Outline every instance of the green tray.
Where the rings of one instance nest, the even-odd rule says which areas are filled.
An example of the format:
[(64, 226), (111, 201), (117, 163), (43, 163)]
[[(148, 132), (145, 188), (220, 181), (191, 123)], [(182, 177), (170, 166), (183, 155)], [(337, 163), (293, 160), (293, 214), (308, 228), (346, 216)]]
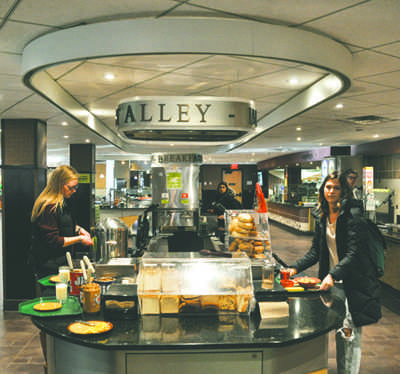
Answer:
[(46, 287), (53, 286), (54, 288), (55, 284), (55, 283), (50, 281), (49, 279), (53, 276), (55, 275), (50, 275), (48, 276), (47, 276), (38, 280), (38, 284), (39, 283), (44, 286), (48, 286)]
[(43, 312), (37, 311), (33, 309), (34, 305), (41, 302), (55, 302), (57, 301), (55, 297), (44, 297), (38, 298), (31, 300), (26, 301), (19, 304), (19, 312), (23, 314), (34, 316), (43, 317), (59, 316), (74, 315), (81, 314), (83, 311), (80, 304), (79, 300), (73, 296), (69, 296), (67, 300), (63, 305), (61, 309), (55, 311)]

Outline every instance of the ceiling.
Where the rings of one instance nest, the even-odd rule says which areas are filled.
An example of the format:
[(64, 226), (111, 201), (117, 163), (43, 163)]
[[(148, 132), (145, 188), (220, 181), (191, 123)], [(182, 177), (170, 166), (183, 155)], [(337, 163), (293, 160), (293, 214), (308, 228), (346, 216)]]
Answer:
[[(131, 96), (217, 96), (240, 97), (254, 101), (262, 130), (256, 137), (245, 141), (230, 150), (209, 148), (205, 156), (206, 163), (253, 163), (280, 155), (323, 147), (353, 145), (400, 136), (400, 24), (400, 2), (396, 0), (373, 0), (367, 1), (345, 0), (326, 1), (316, 0), (189, 0), (185, 1), (165, 0), (90, 0), (1, 0), (0, 5), (0, 118), (38, 118), (47, 122), (48, 165), (53, 166), (69, 162), (69, 144), (89, 142), (96, 144), (96, 158), (100, 160), (115, 159), (144, 161), (153, 151), (174, 152), (176, 145), (167, 144), (138, 147), (123, 147), (116, 137), (104, 135), (114, 131), (115, 111), (119, 101)], [(305, 111), (300, 108), (295, 116), (281, 116), (270, 126), (262, 122), (277, 113), (291, 100), (331, 72), (324, 67), (306, 63), (302, 60), (261, 57), (219, 53), (211, 50), (206, 53), (161, 54), (154, 53), (96, 58), (81, 58), (47, 66), (44, 72), (98, 119), (106, 132), (94, 131), (54, 102), (50, 102), (23, 82), (23, 60), (28, 44), (42, 37), (76, 29), (84, 25), (101, 25), (106, 22), (148, 19), (155, 23), (176, 19), (200, 19), (212, 21), (216, 19), (246, 22), (256, 27), (269, 25), (286, 28), (291, 32), (307, 32), (343, 47), (351, 58), (352, 71), (347, 74), (352, 84), (341, 93)], [(327, 63), (336, 58), (315, 45), (316, 55), (320, 50)], [(82, 44), (82, 40), (73, 40), (65, 48), (65, 53), (74, 52), (73, 43)], [(364, 117), (367, 121), (351, 121), (355, 117)], [(114, 79), (106, 80), (107, 73), (113, 73)], [(304, 45), (304, 51), (313, 52), (309, 45)], [(298, 78), (294, 85), (289, 82), (292, 77)], [(297, 52), (301, 55), (302, 45)]]

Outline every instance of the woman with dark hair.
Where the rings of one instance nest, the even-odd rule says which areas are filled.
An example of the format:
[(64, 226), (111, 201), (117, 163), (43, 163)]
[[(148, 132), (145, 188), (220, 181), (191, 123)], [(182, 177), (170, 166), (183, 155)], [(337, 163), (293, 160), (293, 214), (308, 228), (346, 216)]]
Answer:
[(78, 179), (79, 175), (75, 169), (67, 165), (63, 165), (55, 169), (50, 176), (48, 183), (35, 202), (32, 212), (31, 220), (32, 224), (32, 242), (31, 257), (30, 261), (33, 265), (35, 274), (39, 278), (45, 276), (58, 273), (58, 267), (61, 265), (66, 265), (66, 258), (65, 254), (68, 247), (71, 251), (73, 245), (78, 244), (89, 246), (93, 244), (92, 240), (89, 233), (81, 227), (77, 225), (73, 216), (69, 205), (69, 201), (71, 197), (76, 191), (78, 187)]
[(355, 212), (361, 208), (357, 201), (352, 198), (352, 192), (345, 174), (338, 175), (338, 172), (333, 172), (326, 177), (319, 190), (319, 203), (314, 213), (316, 220), (316, 226), (311, 248), (304, 257), (295, 262), (290, 270), (291, 276), (303, 271), (319, 262), (319, 277), (322, 281), (320, 288), (323, 292), (331, 289), (345, 301), (346, 313), (343, 320), (343, 326), (336, 334), (336, 345), (338, 374), (355, 374), (359, 372), (361, 357), (361, 326), (377, 322), (381, 317), (379, 294), (380, 287), (379, 282), (375, 275), (375, 269), (373, 263), (363, 251), (366, 245), (365, 240), (367, 236), (362, 234), (367, 230), (360, 211)]
[(226, 182), (223, 181), (218, 184), (217, 188), (217, 192), (216, 199), (212, 204), (210, 211), (218, 216), (217, 233), (216, 233), (222, 242), (224, 241), (224, 233), (225, 227), (224, 214), (225, 210), (236, 209), (241, 209), (241, 205), (239, 201), (235, 199), (235, 192), (230, 188)]

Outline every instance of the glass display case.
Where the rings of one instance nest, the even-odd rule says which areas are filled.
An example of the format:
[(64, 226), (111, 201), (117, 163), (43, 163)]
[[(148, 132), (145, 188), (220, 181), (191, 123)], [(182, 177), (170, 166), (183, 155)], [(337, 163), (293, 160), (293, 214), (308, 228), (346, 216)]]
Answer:
[(271, 259), (272, 255), (270, 234), (267, 213), (259, 213), (253, 210), (225, 210), (225, 247), (231, 252), (242, 252), (247, 254), (250, 259)]
[(141, 315), (208, 314), (248, 313), (252, 310), (253, 287), (250, 258), (244, 253), (234, 258), (206, 257), (197, 252), (171, 253), (147, 253), (143, 256), (138, 278), (138, 292)]

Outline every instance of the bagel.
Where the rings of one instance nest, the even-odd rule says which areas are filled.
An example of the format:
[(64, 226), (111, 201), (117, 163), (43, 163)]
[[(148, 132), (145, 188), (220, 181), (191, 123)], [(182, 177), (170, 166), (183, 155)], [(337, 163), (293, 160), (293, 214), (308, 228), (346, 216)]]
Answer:
[(264, 251), (264, 247), (262, 246), (255, 246), (253, 247), (254, 251), (254, 252), (259, 253), (263, 253)]
[(237, 223), (237, 227), (241, 229), (242, 230), (246, 230), (250, 231), (254, 228), (254, 224), (250, 222), (244, 222), (238, 221)]
[(244, 213), (240, 213), (237, 217), (238, 220), (243, 223), (249, 223), (253, 222), (253, 218), (250, 214)]
[(248, 236), (247, 232), (244, 234), (237, 231), (233, 231), (231, 234), (232, 237), (239, 238), (247, 238)]
[(249, 235), (251, 231), (250, 231), (246, 229), (241, 228), (238, 226), (237, 226), (234, 231), (236, 231), (238, 233), (245, 235)]
[(236, 240), (232, 242), (229, 247), (229, 251), (233, 252), (234, 251), (238, 248), (239, 242), (238, 244), (237, 240)]

